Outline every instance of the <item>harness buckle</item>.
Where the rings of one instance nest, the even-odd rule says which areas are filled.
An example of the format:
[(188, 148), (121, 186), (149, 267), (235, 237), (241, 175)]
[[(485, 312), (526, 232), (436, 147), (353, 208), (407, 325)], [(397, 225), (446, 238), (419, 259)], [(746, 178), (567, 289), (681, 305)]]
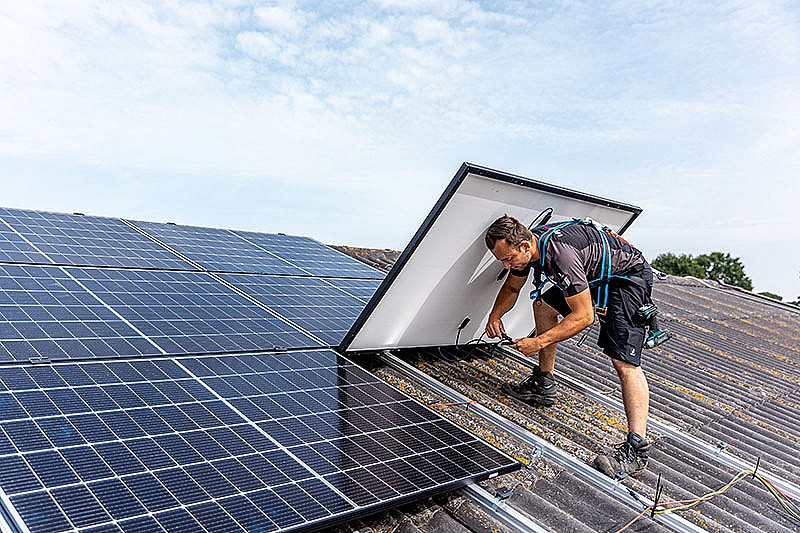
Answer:
[(596, 306), (595, 311), (597, 315), (600, 319), (605, 319), (607, 314), (607, 307), (597, 307)]

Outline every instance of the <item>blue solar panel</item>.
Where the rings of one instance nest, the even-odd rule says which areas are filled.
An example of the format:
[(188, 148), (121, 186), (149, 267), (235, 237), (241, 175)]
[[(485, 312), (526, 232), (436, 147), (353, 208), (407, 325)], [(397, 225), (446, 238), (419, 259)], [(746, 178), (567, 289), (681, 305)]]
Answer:
[(135, 225), (209, 271), (230, 272), (248, 272), (270, 274), (302, 275), (307, 273), (277, 256), (245, 240), (228, 230), (134, 221)]
[[(337, 345), (379, 284), (383, 274), (311, 239), (136, 222), (149, 238), (122, 220), (0, 209), (0, 487), (7, 518), (32, 531), (290, 531), (320, 528), (350, 517), (515, 467), (514, 461), (456, 427), (322, 345)], [(173, 250), (207, 271), (202, 272), (169, 250)], [(262, 355), (233, 355), (255, 351)]]
[(384, 274), (352, 258), (310, 238), (304, 237), (236, 231), (236, 233), (249, 241), (299, 267), (315, 276), (345, 277), (375, 279), (382, 279)]
[(320, 343), (235, 292), (206, 273), (162, 271), (66, 268), (80, 282), (126, 320), (169, 354), (213, 353), (268, 350), (291, 347), (318, 347)]
[[(6, 222), (57, 264), (73, 265), (196, 270), (193, 266), (118, 219), (0, 208), (0, 218)], [(36, 262), (52, 263), (40, 259)]]
[(0, 262), (11, 263), (39, 263), (50, 264), (51, 262), (41, 254), (30, 244), (8, 226), (0, 218)]
[(369, 301), (374, 293), (380, 285), (382, 281), (380, 280), (364, 279), (340, 279), (332, 278), (327, 280), (331, 284), (360, 299), (365, 303)]
[(76, 282), (59, 267), (48, 266), (0, 265), (0, 361), (23, 361), (43, 359), (70, 359), (161, 354), (159, 350)]
[(446, 421), (331, 350), (291, 353), (53, 364), (45, 367), (11, 366), (0, 369), (0, 488), (25, 526), (34, 532), (55, 532), (97, 527), (126, 531), (269, 531), (317, 527), (425, 493), (432, 488), (462, 483), (514, 468), (513, 460)]
[(319, 338), (328, 345), (338, 345), (365, 305), (363, 301), (333, 286), (325, 280), (311, 278), (238, 274), (220, 274), (221, 278), (232, 284), (282, 316)]
[[(31, 531), (63, 531), (130, 519), (147, 520), (143, 515), (152, 515), (156, 522), (152, 530), (167, 529), (184, 505), (188, 513), (180, 521), (192, 530), (218, 531), (231, 529), (236, 523), (235, 516), (223, 511), (220, 530), (207, 521), (211, 499), (227, 498), (230, 509), (253, 508), (252, 499), (261, 494), (274, 495), (266, 483), (282, 469), (296, 473), (296, 479), (281, 477), (280, 482), (294, 484), (314, 477), (312, 473), (172, 360), (139, 360), (127, 362), (52, 365), (49, 386), (39, 388), (36, 379), (42, 379), (29, 369), (17, 367), (3, 369), (0, 379), (11, 392), (0, 393), (3, 405), (15, 406), (3, 412), (0, 434), (8, 445), (0, 451), (0, 486)], [(66, 407), (61, 402), (55, 412), (44, 412), (28, 397), (34, 393), (53, 402), (68, 393), (77, 400)], [(260, 524), (270, 530), (275, 524), (262, 512)], [(326, 487), (330, 500), (343, 500), (330, 487)]]

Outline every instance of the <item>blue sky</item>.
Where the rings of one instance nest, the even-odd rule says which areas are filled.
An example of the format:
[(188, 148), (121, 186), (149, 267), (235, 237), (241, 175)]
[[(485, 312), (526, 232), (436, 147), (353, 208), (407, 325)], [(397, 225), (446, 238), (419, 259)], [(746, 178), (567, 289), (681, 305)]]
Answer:
[(639, 205), (645, 212), (627, 236), (651, 258), (663, 251), (697, 254), (717, 250), (741, 257), (758, 290), (768, 290), (792, 299), (800, 295), (800, 178), (800, 8), (796, 2), (492, 2), (375, 0), (359, 2), (155, 1), (50, 2), (37, 0), (0, 4), (0, 205), (309, 235), (328, 243), (402, 249), (464, 160)]

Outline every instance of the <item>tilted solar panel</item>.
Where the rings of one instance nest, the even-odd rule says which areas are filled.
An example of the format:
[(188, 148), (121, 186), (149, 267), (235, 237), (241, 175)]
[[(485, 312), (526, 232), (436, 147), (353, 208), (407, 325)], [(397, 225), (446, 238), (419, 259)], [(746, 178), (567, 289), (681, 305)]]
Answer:
[(221, 278), (237, 287), (274, 311), (317, 337), (329, 345), (338, 345), (361, 311), (364, 305), (363, 301), (333, 286), (325, 280), (305, 277), (273, 276), (238, 274), (220, 274)]
[(159, 346), (165, 354), (189, 354), (272, 350), (278, 348), (319, 347), (320, 343), (227, 287), (206, 273), (192, 272), (71, 268), (65, 269), (134, 327)]
[(263, 531), (313, 529), (370, 510), (515, 467), (516, 462), (451, 424), (331, 350), (290, 353), (52, 364), (48, 366), (15, 366), (0, 368), (0, 487), (7, 510), (33, 532), (83, 530), (104, 525), (103, 531)]
[(47, 256), (56, 264), (71, 265), (196, 270), (192, 265), (129, 226), (119, 219), (0, 208), (0, 218)]
[(270, 274), (306, 275), (309, 273), (275, 255), (245, 240), (229, 230), (148, 222), (132, 221), (132, 223), (209, 271), (230, 272), (248, 272)]
[(384, 274), (317, 241), (306, 237), (236, 231), (235, 233), (245, 239), (301, 268), (315, 276), (345, 277), (375, 279), (382, 279)]

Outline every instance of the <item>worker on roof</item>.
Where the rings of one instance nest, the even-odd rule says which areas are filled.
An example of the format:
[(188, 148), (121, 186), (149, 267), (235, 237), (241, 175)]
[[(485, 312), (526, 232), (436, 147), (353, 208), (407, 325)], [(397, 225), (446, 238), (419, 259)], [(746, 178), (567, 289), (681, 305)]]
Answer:
[[(488, 227), (484, 243), (509, 272), (492, 308), (485, 331), (490, 338), (507, 337), (501, 317), (513, 308), (531, 270), (535, 272), (536, 289), (532, 292), (536, 337), (514, 339), (514, 347), (528, 357), (538, 356), (538, 365), (533, 366), (533, 373), (518, 383), (504, 383), (502, 390), (509, 396), (538, 405), (549, 406), (555, 404), (557, 387), (554, 374), (557, 343), (573, 337), (594, 323), (596, 303), (600, 327), (598, 344), (611, 359), (619, 378), (628, 425), (626, 440), (594, 459), (594, 467), (613, 478), (618, 470), (636, 476), (646, 468), (650, 444), (645, 437), (649, 405), (649, 389), (640, 361), (645, 335), (645, 326), (637, 316), (637, 310), (650, 303), (653, 278), (652, 270), (640, 251), (619, 237), (586, 221), (572, 221), (529, 229), (512, 217), (502, 216)], [(542, 294), (540, 290), (546, 286), (542, 276), (554, 285)]]

